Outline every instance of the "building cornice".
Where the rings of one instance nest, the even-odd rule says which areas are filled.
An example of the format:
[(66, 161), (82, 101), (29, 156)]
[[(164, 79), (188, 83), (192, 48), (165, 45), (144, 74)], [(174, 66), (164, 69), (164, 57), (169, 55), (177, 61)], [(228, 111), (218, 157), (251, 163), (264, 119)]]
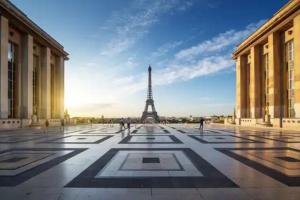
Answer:
[(287, 4), (283, 6), (280, 10), (275, 13), (272, 18), (267, 21), (247, 38), (241, 43), (238, 45), (234, 53), (233, 54), (233, 59), (237, 59), (238, 56), (246, 49), (250, 47), (256, 41), (260, 38), (267, 34), (269, 32), (288, 17), (300, 9), (300, 0), (290, 0)]
[[(69, 54), (65, 51), (63, 46), (52, 37), (36, 24), (25, 14), (13, 4), (8, 0), (0, 0), (0, 6), (4, 12), (5, 10), (7, 14), (14, 18), (20, 23), (27, 29), (39, 36), (41, 38), (48, 44), (57, 51), (63, 55), (65, 59), (68, 59)], [(0, 15), (1, 15), (5, 14), (1, 12)]]

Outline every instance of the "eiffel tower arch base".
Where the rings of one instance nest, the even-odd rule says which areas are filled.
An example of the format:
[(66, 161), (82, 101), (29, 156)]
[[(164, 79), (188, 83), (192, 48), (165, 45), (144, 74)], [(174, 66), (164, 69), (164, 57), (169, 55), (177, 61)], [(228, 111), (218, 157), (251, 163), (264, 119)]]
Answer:
[(142, 123), (143, 122), (147, 122), (145, 121), (149, 118), (152, 118), (155, 123), (159, 123), (160, 121), (159, 116), (158, 118), (157, 112), (143, 112), (143, 114), (141, 118)]

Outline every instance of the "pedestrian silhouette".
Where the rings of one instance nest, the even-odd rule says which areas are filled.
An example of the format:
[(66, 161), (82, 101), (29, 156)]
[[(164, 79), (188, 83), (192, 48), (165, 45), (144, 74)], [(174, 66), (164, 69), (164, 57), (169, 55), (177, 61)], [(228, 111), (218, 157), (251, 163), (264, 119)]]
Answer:
[(131, 119), (128, 117), (126, 121), (127, 124), (128, 134), (130, 134), (131, 123)]
[(127, 118), (127, 128), (130, 129), (131, 122), (130, 118)]
[(200, 132), (203, 134), (204, 123), (205, 119), (201, 117), (200, 120)]
[(123, 130), (123, 127), (125, 130), (125, 123), (123, 118), (121, 118), (119, 124), (120, 122), (120, 130)]

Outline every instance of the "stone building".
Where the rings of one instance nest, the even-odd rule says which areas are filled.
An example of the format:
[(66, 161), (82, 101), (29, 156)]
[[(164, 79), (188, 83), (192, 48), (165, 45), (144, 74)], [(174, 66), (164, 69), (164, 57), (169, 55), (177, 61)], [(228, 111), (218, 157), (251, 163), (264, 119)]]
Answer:
[(0, 64), (0, 92), (1, 96), (0, 101), (0, 128), (9, 128), (34, 125), (45, 124), (45, 120), (48, 120), (50, 124), (59, 124), (64, 115), (64, 61), (68, 59), (68, 53), (64, 51), (64, 47), (60, 44), (31, 20), (15, 6), (7, 0), (0, 0), (0, 26), (1, 44), (0, 49), (1, 53)]
[(238, 46), (236, 50), (233, 54), (233, 57), (236, 61), (236, 124), (254, 126), (270, 126), (288, 128), (300, 128), (300, 0), (291, 0), (282, 8), (269, 20), (259, 28)]

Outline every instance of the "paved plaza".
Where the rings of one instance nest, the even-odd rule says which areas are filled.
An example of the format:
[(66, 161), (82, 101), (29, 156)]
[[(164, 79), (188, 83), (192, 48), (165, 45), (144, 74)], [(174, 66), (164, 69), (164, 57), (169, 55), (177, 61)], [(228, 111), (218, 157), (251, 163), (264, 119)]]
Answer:
[(218, 199), (286, 199), (300, 199), (300, 132), (292, 131), (283, 131), (268, 129), (239, 128), (220, 126), (206, 126), (201, 133), (196, 125), (173, 124), (165, 125), (138, 125), (131, 126), (131, 131), (120, 131), (118, 125), (87, 125), (67, 127), (63, 130), (59, 128), (39, 129), (24, 129), (5, 131), (0, 131), (0, 192), (2, 200), (25, 199), (47, 200), (114, 199), (205, 199), (209, 200)]

